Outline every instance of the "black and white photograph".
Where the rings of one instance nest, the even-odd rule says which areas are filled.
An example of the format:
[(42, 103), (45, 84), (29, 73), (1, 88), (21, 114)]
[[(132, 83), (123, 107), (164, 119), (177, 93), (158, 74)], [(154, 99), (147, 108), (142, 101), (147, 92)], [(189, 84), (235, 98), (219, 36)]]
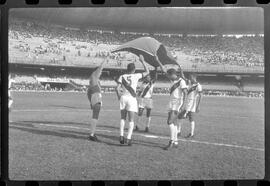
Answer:
[(9, 10), (8, 27), (8, 107), (9, 111), (8, 167), (9, 179), (14, 180), (208, 180), (263, 179), (265, 173), (264, 64), (264, 8), (254, 7), (129, 7), (87, 8), (13, 8)]

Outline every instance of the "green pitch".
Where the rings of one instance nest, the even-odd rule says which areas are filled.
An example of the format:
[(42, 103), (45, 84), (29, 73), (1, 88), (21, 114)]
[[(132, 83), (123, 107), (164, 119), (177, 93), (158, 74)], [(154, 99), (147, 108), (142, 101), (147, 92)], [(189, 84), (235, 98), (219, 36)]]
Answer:
[[(138, 132), (133, 133), (134, 144), (130, 147), (119, 145), (118, 139), (119, 135), (119, 121), (120, 117), (119, 104), (115, 94), (104, 94), (103, 108), (97, 130), (97, 135), (101, 141), (100, 143), (87, 141), (89, 130), (91, 113), (86, 95), (82, 93), (60, 92), (13, 92), (14, 106), (10, 114), (9, 135), (9, 179), (24, 180), (68, 180), (102, 180), (106, 179), (110, 180), (129, 179), (133, 180), (184, 179), (262, 179), (264, 175), (264, 100), (255, 98), (223, 97), (203, 97), (201, 111), (197, 116), (197, 121), (194, 138), (190, 139), (184, 137), (188, 134), (189, 126), (188, 120), (184, 122), (182, 135), (180, 139), (178, 148), (166, 152), (162, 149), (168, 142), (169, 131), (166, 121), (167, 116), (166, 109), (169, 96), (154, 96), (154, 106), (150, 133)], [(142, 131), (145, 126), (141, 126)]]

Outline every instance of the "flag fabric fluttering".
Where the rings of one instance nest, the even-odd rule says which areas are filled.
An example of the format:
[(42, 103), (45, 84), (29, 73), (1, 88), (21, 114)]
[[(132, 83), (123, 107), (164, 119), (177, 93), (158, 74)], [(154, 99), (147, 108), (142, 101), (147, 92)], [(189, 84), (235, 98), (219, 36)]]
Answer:
[(170, 52), (166, 49), (164, 45), (155, 39), (151, 37), (142, 37), (138, 38), (123, 44), (111, 51), (112, 53), (124, 51), (130, 52), (138, 56), (143, 55), (146, 62), (151, 65), (155, 67), (156, 67), (160, 66), (156, 59), (156, 55), (162, 64), (162, 65), (173, 64), (177, 65), (178, 64)]

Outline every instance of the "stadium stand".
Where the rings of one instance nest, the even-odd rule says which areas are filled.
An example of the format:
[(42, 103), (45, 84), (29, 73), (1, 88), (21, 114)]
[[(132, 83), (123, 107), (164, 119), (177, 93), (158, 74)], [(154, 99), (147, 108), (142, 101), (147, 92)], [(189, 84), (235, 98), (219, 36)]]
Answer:
[(59, 25), (48, 25), (33, 21), (17, 19), (12, 19), (9, 30), (10, 63), (25, 63), (59, 65), (68, 66), (96, 66), (106, 57), (110, 57), (107, 67), (114, 68), (124, 68), (127, 63), (133, 61), (140, 67), (140, 63), (136, 62), (137, 58), (133, 54), (125, 53), (111, 54), (110, 50), (123, 43), (139, 37), (148, 35), (155, 38), (166, 45), (185, 70), (198, 71), (234, 71), (263, 72), (264, 62), (263, 37), (259, 35), (246, 36), (238, 37), (226, 35), (195, 36), (170, 34), (121, 32), (96, 30), (86, 30), (66, 27)]
[[(245, 78), (242, 82), (243, 87), (239, 87), (235, 79), (231, 77), (209, 77), (199, 76), (199, 80), (203, 87), (203, 91), (204, 95), (234, 96), (262, 97), (264, 96), (264, 85), (262, 79), (250, 78)], [(59, 76), (56, 78), (52, 78), (44, 76), (37, 76), (21, 75), (19, 74), (14, 77), (15, 82), (12, 88), (14, 90), (33, 90), (62, 91), (66, 90), (85, 91), (88, 85), (88, 79), (76, 77)], [(159, 76), (159, 78), (154, 89), (154, 94), (169, 94), (168, 82), (163, 76)], [(109, 80), (107, 75), (103, 76), (102, 75), (101, 84), (104, 92), (113, 92), (117, 82), (114, 81), (112, 75)]]

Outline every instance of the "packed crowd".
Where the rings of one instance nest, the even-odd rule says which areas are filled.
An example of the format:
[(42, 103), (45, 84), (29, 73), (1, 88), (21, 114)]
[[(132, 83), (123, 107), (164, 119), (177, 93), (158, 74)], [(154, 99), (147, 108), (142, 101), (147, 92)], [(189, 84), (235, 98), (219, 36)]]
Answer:
[[(60, 87), (52, 87), (48, 84), (43, 85), (39, 83), (35, 83), (19, 82), (20, 83), (16, 83), (12, 86), (12, 90), (21, 91), (54, 91), (52, 92), (58, 91), (56, 92), (63, 91), (67, 91), (67, 90), (64, 89)], [(260, 91), (253, 92), (253, 91), (240, 92), (238, 91), (215, 90), (214, 90), (203, 90), (203, 95), (210, 96), (242, 96), (249, 97), (264, 98), (264, 92)], [(159, 94), (157, 95), (164, 94), (169, 94), (169, 89), (167, 88), (161, 88), (155, 87), (153, 90), (154, 94)], [(102, 87), (102, 91), (105, 93), (114, 93), (115, 91), (115, 87), (105, 86), (106, 87)], [(69, 89), (68, 91), (77, 91), (82, 92), (86, 92), (86, 87), (82, 87), (81, 89), (71, 90)]]
[(180, 53), (190, 57), (189, 59), (193, 64), (193, 69), (202, 64), (219, 65), (233, 65), (245, 67), (264, 67), (264, 55), (263, 44), (264, 38), (261, 36), (244, 36), (239, 38), (233, 37), (211, 36), (197, 36), (158, 34), (138, 33), (129, 33), (108, 31), (68, 28), (55, 25), (48, 25), (29, 21), (13, 20), (10, 24), (9, 34), (11, 47), (20, 51), (26, 53), (36, 61), (41, 60), (41, 56), (45, 54), (50, 56), (49, 62), (58, 64), (73, 63), (77, 59), (79, 64), (83, 64), (84, 58), (92, 58), (97, 59), (107, 57), (111, 58), (112, 64), (108, 64), (111, 66), (122, 66), (122, 61), (129, 60), (131, 55), (125, 53), (119, 54), (113, 54), (108, 51), (118, 45), (139, 37), (146, 36), (154, 37), (168, 47), (175, 57), (179, 57)]

